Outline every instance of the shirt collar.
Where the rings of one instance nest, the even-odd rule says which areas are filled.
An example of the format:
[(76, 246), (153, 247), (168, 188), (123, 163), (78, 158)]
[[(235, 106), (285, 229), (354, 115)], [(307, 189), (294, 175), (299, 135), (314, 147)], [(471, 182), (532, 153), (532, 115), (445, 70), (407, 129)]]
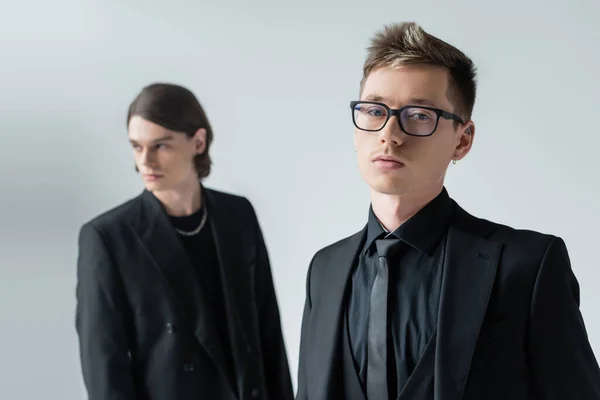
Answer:
[(393, 232), (387, 232), (380, 223), (373, 211), (372, 206), (370, 206), (367, 228), (367, 240), (365, 244), (365, 250), (369, 249), (375, 240), (381, 238), (389, 236), (393, 236), (402, 240), (412, 247), (426, 254), (431, 255), (447, 229), (454, 210), (454, 204), (444, 186), (439, 195)]

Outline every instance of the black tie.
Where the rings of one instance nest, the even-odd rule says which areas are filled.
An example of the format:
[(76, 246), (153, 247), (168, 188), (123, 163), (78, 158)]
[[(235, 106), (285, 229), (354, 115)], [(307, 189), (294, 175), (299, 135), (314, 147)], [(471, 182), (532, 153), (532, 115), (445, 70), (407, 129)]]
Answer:
[(396, 250), (401, 242), (399, 239), (381, 239), (376, 241), (378, 254), (377, 273), (371, 293), (369, 323), (368, 327), (367, 374), (367, 394), (368, 400), (388, 400), (387, 371), (387, 315), (388, 293), (388, 261), (392, 251)]

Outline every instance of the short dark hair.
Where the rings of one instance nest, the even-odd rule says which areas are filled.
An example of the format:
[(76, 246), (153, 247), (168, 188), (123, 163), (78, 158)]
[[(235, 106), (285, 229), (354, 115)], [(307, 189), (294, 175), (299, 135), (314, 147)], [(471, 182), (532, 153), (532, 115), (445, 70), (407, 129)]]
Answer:
[(455, 107), (455, 112), (466, 121), (471, 118), (475, 102), (477, 85), (476, 78), (476, 68), (470, 58), (457, 48), (426, 32), (422, 27), (412, 21), (396, 24), (389, 24), (375, 34), (371, 41), (363, 68), (363, 77), (361, 83), (361, 92), (364, 83), (369, 74), (380, 67), (397, 67), (410, 64), (428, 64), (443, 67), (449, 71), (450, 77), (448, 97)]
[(207, 177), (210, 173), (212, 163), (209, 153), (209, 149), (213, 139), (213, 132), (205, 111), (196, 97), (190, 90), (179, 85), (167, 83), (153, 83), (143, 88), (130, 105), (127, 116), (127, 127), (133, 116), (139, 116), (151, 122), (155, 123), (173, 131), (184, 133), (190, 138), (194, 136), (198, 129), (204, 128), (206, 132), (206, 144), (205, 151), (194, 158), (194, 163), (199, 179)]

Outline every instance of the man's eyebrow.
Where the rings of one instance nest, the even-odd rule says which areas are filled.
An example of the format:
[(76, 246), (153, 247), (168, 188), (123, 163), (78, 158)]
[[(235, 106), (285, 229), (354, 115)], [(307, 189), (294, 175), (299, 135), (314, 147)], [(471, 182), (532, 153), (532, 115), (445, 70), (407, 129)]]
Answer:
[[(409, 105), (420, 105), (424, 106), (437, 107), (437, 105), (432, 101), (424, 98), (416, 97), (411, 97), (406, 104)], [(366, 96), (364, 100), (367, 101), (382, 102), (387, 104), (390, 103), (389, 99), (379, 95), (372, 94), (367, 96)]]
[(427, 106), (436, 107), (436, 104), (428, 99), (414, 97), (410, 99), (408, 103), (410, 104)]
[(364, 100), (367, 101), (381, 102), (385, 102), (386, 99), (383, 97), (379, 95), (372, 94), (367, 96), (366, 96)]
[[(168, 134), (153, 140), (152, 139), (151, 143), (155, 143), (159, 142), (170, 141), (174, 139), (173, 135)], [(138, 143), (136, 140), (132, 139), (130, 139), (130, 142), (133, 144)]]

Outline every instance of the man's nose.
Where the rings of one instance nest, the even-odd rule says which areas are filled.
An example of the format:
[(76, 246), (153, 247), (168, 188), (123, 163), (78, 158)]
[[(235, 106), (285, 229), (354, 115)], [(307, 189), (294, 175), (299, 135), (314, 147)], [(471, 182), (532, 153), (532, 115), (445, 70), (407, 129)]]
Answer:
[(396, 115), (392, 115), (389, 119), (384, 127), (380, 130), (379, 139), (380, 143), (383, 144), (389, 143), (390, 145), (397, 146), (402, 145), (406, 136), (400, 127), (399, 121)]
[(145, 149), (142, 151), (141, 160), (142, 164), (145, 165), (152, 165), (154, 162), (154, 158), (152, 153), (149, 149)]

